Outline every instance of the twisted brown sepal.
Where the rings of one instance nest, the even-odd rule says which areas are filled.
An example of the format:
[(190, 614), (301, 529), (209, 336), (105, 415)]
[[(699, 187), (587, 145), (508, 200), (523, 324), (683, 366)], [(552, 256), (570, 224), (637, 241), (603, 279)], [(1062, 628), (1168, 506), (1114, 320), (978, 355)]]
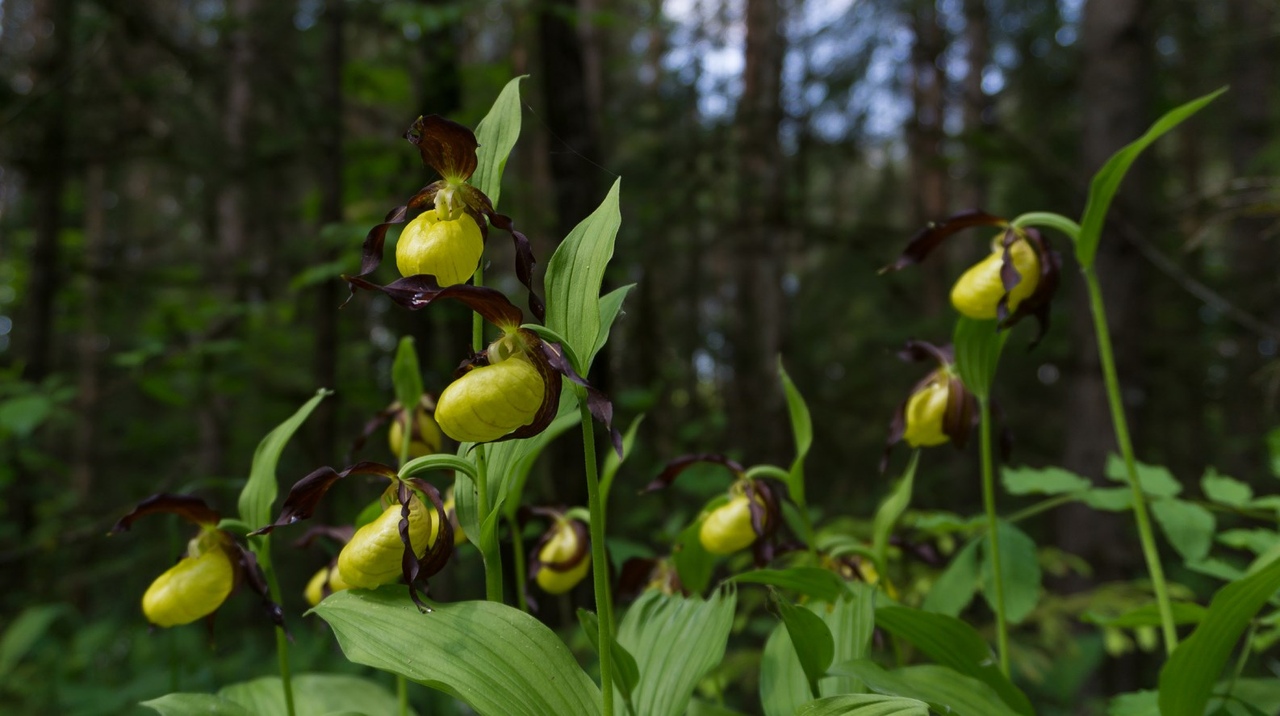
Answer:
[(137, 504), (134, 509), (119, 520), (107, 534), (112, 535), (129, 530), (134, 522), (142, 517), (152, 514), (161, 513), (175, 514), (197, 525), (206, 526), (216, 525), (220, 519), (219, 513), (210, 507), (203, 499), (194, 496), (165, 493), (160, 493), (148, 497)]
[(328, 466), (317, 469), (294, 484), (284, 502), (280, 515), (275, 522), (250, 533), (253, 536), (268, 534), (278, 527), (286, 526), (311, 517), (320, 501), (334, 483), (352, 474), (363, 474), (379, 476), (394, 480), (398, 477), (396, 470), (384, 464), (373, 462), (360, 462), (339, 472)]
[(892, 263), (879, 270), (880, 274), (894, 272), (921, 262), (936, 248), (951, 236), (966, 229), (983, 226), (995, 226), (1002, 227), (1007, 225), (1007, 220), (977, 209), (973, 209), (955, 214), (939, 222), (931, 222), (913, 236), (901, 255)]
[[(611, 443), (618, 457), (623, 458), (623, 448), (621, 432), (612, 426), (613, 406), (607, 395), (590, 385), (582, 376), (578, 375), (559, 344), (545, 342), (537, 339), (540, 353), (545, 361), (558, 373), (577, 385), (585, 389), (588, 409), (593, 418), (604, 425), (609, 434)], [(559, 385), (557, 376), (556, 398), (557, 404), (553, 406), (548, 425), (558, 409)], [(527, 335), (537, 337), (532, 332), (522, 329)]]
[(230, 540), (233, 563), (237, 565), (237, 582), (243, 580), (260, 598), (263, 609), (275, 625), (284, 631), (287, 638), (292, 642), (292, 636), (284, 626), (284, 614), (281, 606), (272, 600), (266, 578), (253, 552), (245, 548), (234, 540)]
[(705, 453), (707, 454), (694, 454), (682, 456), (669, 461), (660, 474), (640, 491), (640, 495), (666, 488), (671, 484), (686, 470), (694, 464), (707, 463), (722, 465), (731, 471), (736, 479), (741, 478), (745, 471), (745, 467), (735, 460), (721, 454)]
[[(447, 563), (453, 551), (453, 529), (445, 511), (439, 492), (434, 486), (418, 478), (399, 481), (397, 488), (397, 499), (401, 507), (401, 517), (398, 528), (403, 547), (402, 560), (402, 576), (409, 589), (411, 599), (423, 614), (433, 611), (420, 597), (417, 590), (417, 582), (421, 577), (424, 595), (428, 590), (427, 579), (440, 571)], [(419, 499), (426, 498), (435, 510), (438, 527), (436, 538), (427, 549), (422, 558), (418, 558), (414, 552), (409, 531), (411, 510), (410, 503), (415, 492), (419, 493)]]
[(1012, 229), (1007, 230), (1002, 238), (1003, 255), (1000, 274), (1004, 293), (997, 305), (998, 328), (1002, 329), (1009, 328), (1029, 315), (1037, 319), (1037, 332), (1029, 347), (1033, 348), (1039, 344), (1048, 328), (1050, 317), (1050, 304), (1059, 283), (1062, 261), (1060, 253), (1050, 247), (1046, 238), (1035, 228), (1022, 229), (1022, 235), (1037, 255), (1040, 272), (1039, 280), (1034, 291), (1018, 304), (1017, 309), (1011, 313), (1008, 308), (1008, 300), (1013, 288), (1021, 282), (1022, 278), (1015, 268), (1011, 253), (1011, 247), (1019, 235)]
[(758, 537), (753, 546), (753, 556), (756, 567), (766, 567), (774, 558), (777, 545), (774, 539), (782, 520), (779, 500), (778, 496), (767, 480), (761, 479), (745, 480), (744, 493), (748, 500), (752, 528)]
[(382, 292), (397, 304), (410, 310), (419, 310), (440, 299), (450, 299), (459, 301), (491, 323), (507, 331), (523, 323), (523, 312), (502, 293), (492, 288), (463, 284), (440, 287), (434, 276), (424, 274), (401, 278), (386, 285), (377, 285), (358, 276), (344, 277), (353, 287)]
[(489, 224), (510, 234), (513, 240), (515, 252), (515, 267), (518, 280), (525, 286), (529, 293), (529, 308), (539, 322), (545, 323), (545, 305), (533, 289), (533, 269), (536, 264), (529, 239), (514, 227), (514, 223), (511, 217), (498, 213), (487, 196), (472, 185), (461, 185), (460, 190), (461, 196), (469, 211), (483, 215)]

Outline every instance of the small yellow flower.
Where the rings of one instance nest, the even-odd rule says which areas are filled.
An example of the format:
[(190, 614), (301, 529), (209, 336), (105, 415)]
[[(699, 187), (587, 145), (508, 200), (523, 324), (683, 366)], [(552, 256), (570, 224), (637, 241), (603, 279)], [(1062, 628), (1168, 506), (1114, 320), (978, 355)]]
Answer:
[[(411, 459), (440, 452), (443, 444), (443, 435), (437, 423), (425, 406), (420, 404), (414, 411), (415, 427), (411, 437), (408, 454)], [(392, 417), (388, 434), (388, 442), (391, 454), (399, 458), (403, 446), (404, 424), (404, 412), (398, 412)]]
[(436, 420), (446, 435), (461, 442), (486, 442), (495, 440), (533, 422), (544, 402), (545, 385), (543, 377), (535, 366), (522, 354), (515, 354), (500, 362), (474, 368), (452, 383), (441, 393), (436, 410)]
[(189, 554), (153, 581), (142, 598), (142, 609), (148, 620), (157, 626), (169, 627), (191, 623), (216, 611), (231, 593), (235, 583), (235, 567), (231, 558), (217, 539), (203, 535), (193, 540), (189, 548)]
[[(727, 555), (745, 548), (755, 542), (757, 535), (752, 525), (749, 498), (744, 494), (736, 494), (725, 504), (712, 511), (704, 520), (699, 532), (699, 538), (702, 545), (708, 552), (720, 555)], [(758, 503), (763, 503), (757, 498)]]
[(908, 400), (905, 411), (905, 431), (902, 438), (912, 447), (924, 447), (944, 444), (951, 439), (944, 431), (945, 418), (949, 394), (949, 379), (937, 370), (928, 382), (912, 394)]
[[(951, 293), (951, 300), (955, 308), (963, 315), (980, 320), (997, 319), (999, 302), (1006, 292), (1001, 276), (1001, 269), (1004, 264), (1004, 250), (1002, 242), (1003, 234), (993, 240), (991, 254), (967, 270), (956, 282)], [(1007, 311), (1014, 314), (1022, 301), (1034, 294), (1039, 283), (1041, 269), (1040, 260), (1035, 250), (1025, 238), (1018, 237), (1009, 247), (1010, 258), (1020, 278), (1018, 282), (1008, 293)]]
[(551, 594), (562, 594), (570, 590), (584, 579), (591, 566), (586, 540), (572, 520), (560, 519), (553, 524), (551, 535), (538, 552), (536, 560), (542, 564), (536, 574), (535, 580), (541, 589)]
[(335, 563), (334, 565), (322, 567), (310, 580), (304, 590), (304, 596), (308, 604), (313, 607), (320, 603), (327, 595), (350, 588), (350, 585), (343, 581)]
[(475, 271), (483, 251), (484, 244), (478, 223), (464, 211), (453, 218), (445, 211), (445, 217), (440, 216), (440, 210), (433, 209), (424, 212), (405, 227), (396, 246), (396, 265), (403, 277), (424, 274), (434, 275), (440, 287), (465, 283)]
[[(370, 589), (396, 581), (402, 576), (402, 560), (405, 550), (399, 531), (402, 507), (398, 504), (392, 504), (376, 519), (360, 528), (339, 554), (337, 569), (340, 580), (351, 587)], [(416, 494), (410, 497), (409, 534), (415, 556), (421, 558), (435, 541), (439, 530), (434, 509), (426, 508)]]

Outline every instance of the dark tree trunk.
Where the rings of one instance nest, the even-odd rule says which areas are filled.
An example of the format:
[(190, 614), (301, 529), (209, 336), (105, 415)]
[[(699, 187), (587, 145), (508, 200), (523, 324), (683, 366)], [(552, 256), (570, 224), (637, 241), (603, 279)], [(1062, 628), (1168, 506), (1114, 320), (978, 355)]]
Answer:
[(76, 418), (72, 455), (72, 483), (78, 500), (83, 501), (90, 495), (96, 471), (97, 409), (100, 390), (100, 345), (105, 336), (101, 331), (102, 281), (107, 272), (108, 262), (105, 256), (106, 231), (104, 198), (106, 170), (102, 162), (93, 162), (87, 169), (85, 182), (84, 263), (82, 325), (77, 340), (78, 374), (75, 410)]
[[(340, 223), (343, 219), (343, 108), (342, 76), (345, 59), (344, 34), (344, 0), (329, 0), (326, 6), (327, 31), (323, 60), (324, 127), (322, 136), (323, 156), (320, 179), (321, 202), (319, 219), (322, 225)], [(334, 388), (337, 383), (339, 348), (338, 307), (343, 286), (338, 278), (321, 282), (316, 293), (316, 333), (314, 379), (318, 387)], [(337, 417), (340, 395), (334, 395), (317, 406), (315, 420), (320, 456), (327, 465), (339, 457)], [(331, 261), (338, 255), (335, 249), (327, 249), (323, 261)]]
[(990, 129), (992, 108), (992, 102), (983, 89), (983, 73), (990, 60), (989, 21), (985, 0), (964, 0), (966, 56), (967, 72), (962, 85), (964, 130), (966, 137), (963, 197), (963, 208), (986, 208), (988, 184), (989, 180), (983, 167), (982, 148), (985, 144), (984, 135)]
[[(913, 33), (913, 43), (911, 51), (911, 93), (913, 114), (906, 127), (911, 177), (911, 210), (912, 224), (918, 226), (941, 219), (949, 213), (948, 182), (942, 144), (945, 137), (942, 124), (946, 108), (944, 90), (945, 77), (939, 68), (939, 60), (946, 47), (946, 38), (939, 24), (934, 2), (930, 0), (913, 0), (910, 21)], [(937, 314), (947, 306), (946, 265), (935, 261), (922, 264), (923, 309), (930, 314)]]

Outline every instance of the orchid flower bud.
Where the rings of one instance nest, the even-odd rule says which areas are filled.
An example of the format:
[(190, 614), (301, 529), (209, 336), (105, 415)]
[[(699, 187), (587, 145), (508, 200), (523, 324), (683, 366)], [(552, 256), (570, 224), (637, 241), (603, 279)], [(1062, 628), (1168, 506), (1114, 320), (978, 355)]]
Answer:
[(946, 414), (950, 393), (950, 380), (940, 371), (935, 371), (924, 385), (913, 392), (908, 400), (905, 411), (905, 431), (902, 438), (912, 447), (924, 447), (940, 445), (949, 442), (950, 438), (944, 430)]
[(450, 211), (429, 210), (422, 213), (405, 227), (396, 246), (396, 265), (403, 277), (424, 274), (434, 275), (438, 284), (443, 287), (467, 282), (475, 271), (483, 251), (484, 241), (478, 224), (468, 213), (458, 212), (455, 217)]
[[(951, 293), (951, 300), (955, 308), (963, 315), (980, 320), (990, 320), (998, 318), (998, 306), (1006, 291), (1001, 275), (1004, 259), (1003, 235), (999, 235), (992, 241), (992, 253), (966, 271), (956, 282)], [(1013, 267), (1020, 279), (1008, 292), (1007, 306), (1010, 313), (1016, 312), (1018, 305), (1034, 293), (1039, 283), (1041, 272), (1040, 260), (1035, 250), (1025, 238), (1019, 237), (1008, 248)]]
[(236, 566), (213, 532), (207, 532), (191, 541), (188, 555), (153, 581), (142, 598), (142, 609), (147, 619), (156, 626), (169, 627), (191, 623), (216, 611), (230, 594), (235, 584)]
[[(408, 454), (411, 459), (440, 452), (443, 444), (443, 436), (439, 427), (429, 411), (420, 404), (414, 411), (414, 428), (411, 435)], [(389, 447), (392, 455), (400, 456), (403, 445), (404, 425), (404, 415), (401, 411), (395, 415), (391, 421), (388, 436)]]
[[(400, 504), (393, 504), (374, 520), (358, 529), (339, 555), (337, 568), (340, 581), (352, 587), (371, 589), (396, 581), (402, 576), (402, 560), (405, 550), (399, 531), (402, 508)], [(409, 536), (415, 557), (421, 558), (435, 541), (439, 531), (434, 508), (426, 507), (416, 494), (409, 498)]]
[(536, 574), (535, 580), (541, 589), (551, 594), (564, 594), (583, 580), (591, 567), (591, 563), (585, 531), (580, 528), (582, 523), (567, 519), (556, 520), (551, 529), (551, 536), (539, 550), (537, 556), (540, 567)]
[(308, 604), (313, 607), (319, 604), (324, 598), (330, 594), (350, 588), (350, 585), (343, 581), (336, 564), (322, 567), (310, 580), (304, 590), (304, 596)]
[[(700, 529), (699, 538), (704, 549), (713, 554), (727, 555), (750, 546), (758, 536), (752, 525), (750, 502), (745, 494), (735, 494), (728, 502), (712, 511), (704, 520)], [(757, 502), (763, 504), (757, 496)]]
[(449, 385), (441, 394), (437, 403), (435, 418), (446, 435), (460, 442), (487, 442), (496, 440), (534, 421), (543, 405), (546, 385), (542, 374), (522, 351), (517, 351), (499, 361), (493, 361), (495, 351), (490, 348), (490, 365), (475, 367)]

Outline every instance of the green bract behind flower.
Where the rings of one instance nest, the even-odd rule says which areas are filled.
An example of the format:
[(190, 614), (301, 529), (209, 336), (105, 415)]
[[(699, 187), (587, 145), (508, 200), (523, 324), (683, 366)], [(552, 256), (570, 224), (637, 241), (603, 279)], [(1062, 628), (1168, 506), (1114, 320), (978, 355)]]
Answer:
[[(400, 504), (392, 504), (376, 519), (360, 528), (340, 553), (338, 560), (338, 574), (343, 582), (353, 587), (372, 589), (395, 581), (402, 576), (402, 559), (404, 549), (399, 530), (402, 508)], [(409, 497), (409, 534), (415, 557), (422, 558), (436, 539), (439, 529), (433, 510), (428, 510), (415, 494)]]
[[(231, 593), (235, 583), (235, 569), (233, 561), (218, 539), (197, 539), (192, 541), (189, 554), (153, 581), (142, 598), (143, 611), (149, 622), (162, 627), (169, 627), (191, 623), (216, 611)], [(199, 542), (215, 542), (202, 547)]]
[[(998, 318), (998, 310), (1001, 299), (1006, 296), (1006, 291), (1001, 272), (1005, 264), (1004, 258), (1003, 235), (999, 235), (992, 241), (992, 252), (983, 260), (969, 268), (954, 284), (951, 294), (951, 300), (955, 308), (963, 315), (980, 320), (992, 320)], [(1009, 245), (1010, 258), (1020, 280), (1007, 292), (1007, 308), (1010, 313), (1016, 313), (1019, 305), (1033, 294), (1039, 284), (1041, 271), (1039, 257), (1026, 239), (1019, 237)]]
[(479, 226), (469, 214), (463, 213), (452, 219), (440, 219), (439, 214), (449, 215), (440, 209), (425, 211), (405, 227), (396, 246), (397, 269), (405, 276), (424, 274), (433, 275), (442, 287), (466, 282), (475, 271), (484, 249), (484, 242)]
[(437, 404), (436, 419), (443, 431), (450, 437), (461, 442), (487, 442), (495, 440), (533, 422), (544, 402), (545, 383), (542, 374), (525, 355), (514, 355), (498, 363), (474, 368), (448, 386), (441, 394)]

